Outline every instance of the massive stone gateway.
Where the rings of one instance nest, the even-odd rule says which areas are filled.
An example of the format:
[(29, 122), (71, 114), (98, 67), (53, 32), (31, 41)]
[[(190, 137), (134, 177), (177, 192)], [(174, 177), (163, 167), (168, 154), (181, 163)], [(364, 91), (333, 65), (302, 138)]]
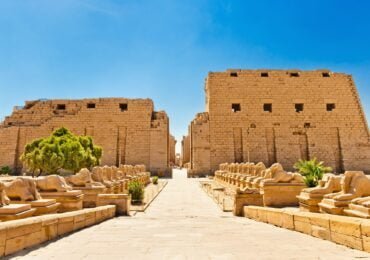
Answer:
[(370, 137), (367, 123), (354, 82), (350, 75), (323, 70), (311, 71), (289, 70), (238, 70), (219, 72), (210, 72), (205, 82), (206, 102), (206, 112), (198, 114), (189, 127), (190, 148), (185, 156), (190, 158), (190, 174), (206, 174), (213, 173), (218, 167), (220, 163), (249, 161), (254, 162), (264, 162), (267, 166), (279, 161), (286, 169), (291, 170), (294, 163), (299, 159), (306, 159), (316, 157), (332, 167), (337, 173), (346, 170), (360, 170), (370, 173)]
[(19, 172), (23, 166), (19, 159), (25, 144), (36, 138), (48, 136), (53, 130), (62, 126), (66, 127), (76, 134), (81, 135), (88, 135), (94, 138), (95, 143), (103, 147), (102, 164), (112, 165), (127, 164), (145, 164), (152, 173), (169, 174), (170, 149), (169, 120), (165, 112), (155, 112), (152, 100), (148, 99), (102, 98), (95, 99), (69, 100), (48, 100), (26, 101), (24, 107), (15, 107), (11, 116), (6, 117), (4, 121), (0, 126), (0, 166), (7, 165)]

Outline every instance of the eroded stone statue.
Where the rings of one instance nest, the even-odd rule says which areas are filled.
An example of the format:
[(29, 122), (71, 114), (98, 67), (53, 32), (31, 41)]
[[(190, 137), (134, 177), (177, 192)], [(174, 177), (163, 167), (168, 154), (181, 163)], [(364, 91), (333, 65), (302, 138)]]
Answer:
[(37, 189), (36, 184), (34, 179), (19, 177), (9, 182), (5, 183), (5, 191), (9, 199), (13, 200), (26, 201), (33, 201), (42, 199)]
[(324, 195), (324, 199), (318, 204), (321, 212), (340, 215), (347, 214), (352, 215), (352, 213), (358, 214), (351, 211), (356, 211), (360, 203), (364, 203), (366, 199), (363, 200), (360, 198), (370, 196), (370, 179), (361, 171), (346, 171), (343, 178), (341, 180), (341, 191)]
[(260, 162), (255, 165), (256, 164), (250, 164), (249, 166), (251, 170), (252, 168), (253, 175), (249, 175), (249, 176), (245, 178), (245, 187), (237, 190), (238, 195), (239, 194), (243, 194), (248, 193), (250, 194), (259, 193), (259, 183), (264, 179), (266, 168), (265, 164), (262, 162)]
[(262, 183), (304, 183), (304, 181), (303, 176), (298, 173), (294, 173), (288, 172), (285, 171), (280, 163), (274, 163), (270, 168), (265, 171), (265, 178)]
[(104, 185), (109, 188), (113, 186), (113, 183), (107, 179), (103, 172), (103, 168), (97, 166), (92, 169), (92, 178), (94, 181), (102, 183)]
[(333, 199), (339, 201), (346, 201), (361, 197), (370, 196), (370, 179), (361, 171), (346, 171), (343, 178), (341, 180), (341, 191), (337, 193), (333, 193), (325, 195), (324, 198)]
[(315, 212), (319, 212), (319, 204), (324, 197), (324, 195), (340, 191), (341, 189), (341, 180), (344, 175), (335, 175), (331, 173), (326, 173), (323, 177), (319, 182), (318, 186), (311, 188), (304, 188), (301, 192), (297, 197), (299, 200), (300, 209), (303, 211)]
[(332, 193), (341, 190), (341, 183), (342, 175), (337, 175), (329, 173), (323, 176), (322, 180), (319, 181), (319, 185), (315, 187), (311, 188), (306, 188), (301, 192), (304, 192), (316, 197), (316, 196), (320, 195), (324, 196), (324, 195)]
[(85, 187), (89, 188), (94, 187), (104, 187), (104, 185), (103, 184), (99, 182), (93, 181), (92, 176), (92, 174), (88, 169), (84, 168), (74, 175), (66, 176), (65, 179), (69, 184), (75, 187)]
[(56, 175), (51, 175), (47, 176), (42, 176), (35, 179), (37, 187), (40, 191), (51, 191), (62, 192), (71, 191), (72, 187), (68, 185), (63, 177)]
[(267, 170), (267, 169), (263, 162), (260, 162), (255, 165), (252, 166), (253, 172), (253, 176), (250, 178), (246, 180), (249, 187), (255, 188), (259, 188), (259, 184), (266, 178)]
[(5, 184), (2, 182), (0, 182), (0, 207), (2, 207), (10, 204), (10, 200), (7, 196), (6, 192), (5, 191)]

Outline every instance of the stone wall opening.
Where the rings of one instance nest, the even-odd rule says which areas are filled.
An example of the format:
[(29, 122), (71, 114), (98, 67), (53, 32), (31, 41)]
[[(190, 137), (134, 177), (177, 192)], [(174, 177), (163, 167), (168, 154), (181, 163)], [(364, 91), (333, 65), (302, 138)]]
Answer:
[(272, 113), (272, 104), (270, 103), (265, 103), (263, 106), (264, 113), (265, 112), (267, 112)]
[(336, 107), (337, 106), (333, 103), (328, 103), (326, 106), (326, 110), (329, 112), (333, 111)]
[(241, 111), (241, 107), (240, 103), (233, 103), (232, 106), (232, 112), (235, 112), (233, 113)]
[(304, 104), (302, 103), (299, 103), (295, 104), (295, 111), (298, 113), (303, 112), (304, 108)]

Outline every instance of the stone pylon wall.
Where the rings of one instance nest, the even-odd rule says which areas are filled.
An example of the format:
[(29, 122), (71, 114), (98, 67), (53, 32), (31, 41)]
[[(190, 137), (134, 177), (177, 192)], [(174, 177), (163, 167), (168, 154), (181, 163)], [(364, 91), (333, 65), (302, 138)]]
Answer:
[(19, 157), (23, 151), (25, 144), (35, 139), (50, 135), (53, 130), (63, 126), (79, 135), (89, 135), (93, 137), (95, 143), (103, 147), (102, 164), (112, 165), (127, 164), (145, 164), (149, 170), (167, 172), (169, 163), (168, 145), (169, 135), (169, 120), (165, 112), (155, 112), (152, 100), (146, 99), (104, 98), (98, 99), (29, 101), (22, 108), (16, 107), (11, 116), (6, 117), (0, 128), (0, 165), (8, 165), (20, 171), (22, 167)]
[(169, 153), (170, 163), (171, 165), (175, 165), (176, 163), (176, 142), (177, 142), (174, 136), (170, 135), (169, 140)]
[(249, 161), (254, 162), (262, 161), (268, 166), (275, 162), (281, 162), (286, 169), (291, 170), (294, 163), (299, 159), (307, 159), (315, 157), (333, 167), (334, 171), (339, 172), (346, 170), (363, 170), (370, 174), (370, 140), (368, 127), (355, 85), (351, 76), (343, 73), (334, 73), (326, 70), (310, 71), (260, 70), (228, 70), (224, 72), (210, 72), (207, 78), (205, 86), (206, 96), (206, 112), (197, 116), (190, 126), (191, 144), (191, 159), (192, 171), (196, 173), (210, 173), (216, 170), (220, 163)]
[(182, 166), (190, 161), (190, 136), (188, 135), (185, 136), (184, 135), (181, 144), (181, 162)]

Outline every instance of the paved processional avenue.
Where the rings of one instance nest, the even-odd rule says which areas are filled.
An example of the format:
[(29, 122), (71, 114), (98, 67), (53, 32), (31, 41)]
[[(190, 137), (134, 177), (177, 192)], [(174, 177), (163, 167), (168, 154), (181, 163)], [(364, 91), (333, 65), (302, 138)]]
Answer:
[(200, 188), (198, 179), (187, 179), (185, 170), (174, 170), (173, 178), (145, 212), (131, 217), (119, 217), (99, 224), (30, 250), (22, 251), (12, 257), (16, 259), (156, 259), (337, 259), (370, 258), (370, 254), (352, 249), (299, 233), (275, 227), (270, 225), (239, 217), (235, 217), (230, 213), (224, 213), (218, 207)]

